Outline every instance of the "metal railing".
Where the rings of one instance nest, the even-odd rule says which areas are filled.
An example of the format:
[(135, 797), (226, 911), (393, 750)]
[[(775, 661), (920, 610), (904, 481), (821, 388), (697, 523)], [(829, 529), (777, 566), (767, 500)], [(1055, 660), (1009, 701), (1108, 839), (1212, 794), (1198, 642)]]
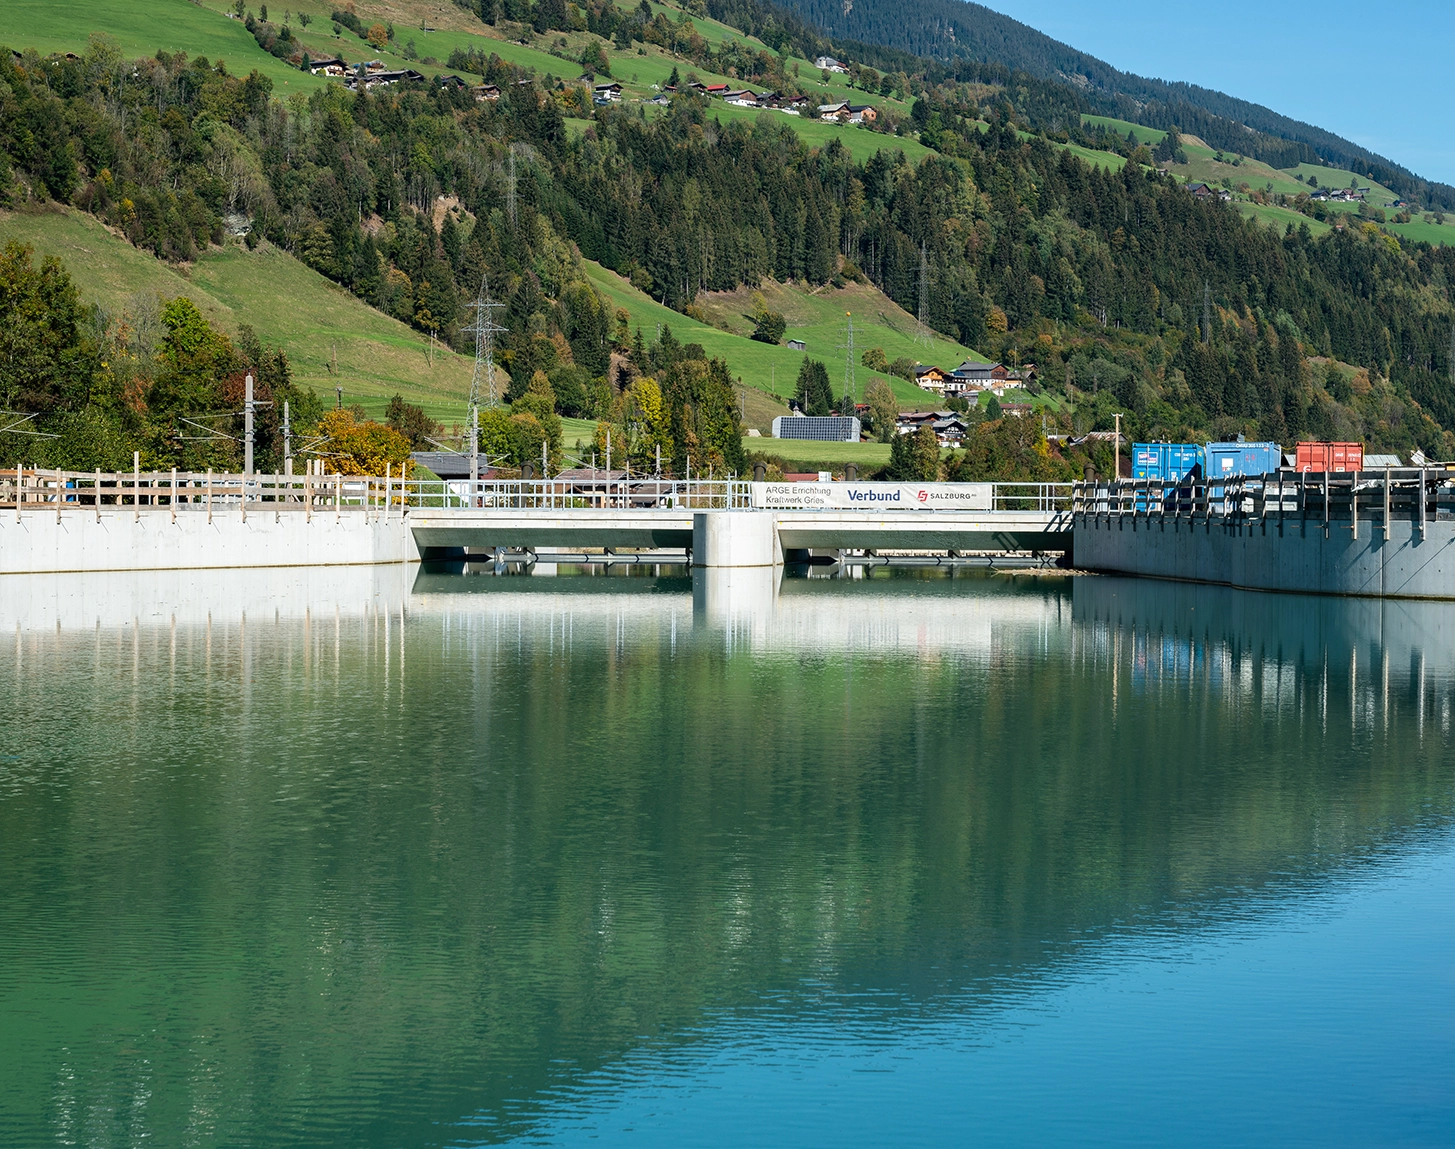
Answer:
[(1381, 527), (1387, 539), (1393, 521), (1412, 522), (1422, 538), (1428, 521), (1455, 519), (1455, 474), (1442, 468), (1388, 468), (1378, 471), (1336, 473), (1282, 471), (1260, 476), (1240, 476), (1215, 480), (1172, 481), (1143, 479), (1075, 483), (1071, 513), (1085, 519), (1237, 524), (1258, 523), (1312, 523), (1326, 529), (1335, 523), (1358, 539), (1362, 523)]
[[(752, 508), (751, 483), (734, 479), (661, 479), (602, 474), (521, 480), (407, 479), (396, 476), (238, 474), (222, 472), (89, 472), (22, 468), (0, 471), (0, 510), (16, 513), (82, 511), (99, 514), (103, 508), (164, 509), (172, 514), (269, 513), (384, 513), (406, 509), (517, 509), (540, 510), (594, 509), (684, 511)], [(1063, 514), (1087, 505), (1086, 484), (1052, 483), (989, 483), (987, 511)], [(1099, 495), (1104, 511), (1112, 500), (1120, 507), (1132, 496)]]
[(749, 483), (736, 480), (710, 479), (681, 480), (609, 476), (604, 473), (599, 477), (589, 475), (526, 480), (409, 480), (406, 487), (409, 506), (419, 508), (501, 508), (559, 510), (569, 509), (674, 510), (746, 509), (751, 506)]
[(296, 512), (309, 517), (318, 513), (381, 513), (408, 508), (456, 508), (684, 510), (741, 509), (751, 505), (747, 482), (712, 479), (672, 480), (608, 476), (530, 480), (415, 480), (392, 476), (243, 474), (216, 472), (89, 472), (20, 468), (0, 472), (0, 510), (21, 513), (83, 511), (100, 515), (102, 508), (130, 508), (139, 516), (142, 508), (167, 509), (173, 517), (180, 513), (205, 513)]
[(991, 509), (997, 511), (1031, 511), (1053, 513), (1069, 511), (1072, 507), (1074, 484), (1068, 483), (993, 483)]

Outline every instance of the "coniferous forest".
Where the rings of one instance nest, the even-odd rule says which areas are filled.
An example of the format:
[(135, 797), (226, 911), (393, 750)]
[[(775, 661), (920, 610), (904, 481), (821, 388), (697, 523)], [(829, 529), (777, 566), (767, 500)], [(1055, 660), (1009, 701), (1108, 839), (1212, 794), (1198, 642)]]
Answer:
[[(1079, 160), (1050, 126), (1055, 84), (995, 87), (924, 60), (908, 83), (913, 115), (884, 129), (878, 153), (860, 162), (839, 143), (810, 147), (781, 116), (719, 124), (706, 98), (681, 91), (658, 116), (630, 104), (579, 111), (573, 92), (489, 56), (453, 62), (501, 88), (499, 100), (479, 101), (467, 90), (421, 82), (358, 95), (338, 85), (280, 100), (268, 79), (179, 54), (129, 60), (101, 39), (75, 59), (0, 52), (0, 206), (25, 209), (57, 201), (87, 211), (159, 259), (185, 262), (212, 244), (268, 242), (286, 250), (376, 308), (468, 351), (468, 306), (484, 276), (503, 307), (500, 360), (511, 384), (493, 434), (502, 455), (537, 459), (545, 439), (559, 455), (559, 415), (597, 418), (645, 458), (659, 449), (674, 468), (743, 465), (733, 366), (666, 334), (644, 338), (592, 288), (581, 261), (596, 260), (680, 312), (705, 293), (773, 280), (815, 285), (867, 280), (914, 313), (926, 262), (932, 327), (996, 359), (1038, 366), (1038, 388), (1073, 399), (1057, 417), (1077, 431), (1105, 425), (1120, 410), (1133, 436), (1178, 438), (1239, 432), (1289, 442), (1301, 437), (1366, 439), (1371, 445), (1455, 458), (1451, 285), (1455, 249), (1404, 242), (1368, 221), (1315, 237), (1306, 226), (1279, 233), (1193, 195), (1136, 153), (1120, 172)], [(0, 405), (62, 430), (43, 450), (70, 466), (109, 465), (139, 448), (156, 467), (224, 461), (236, 444), (180, 436), (178, 420), (226, 408), (241, 370), (265, 371), (270, 388), (290, 388), (287, 364), (263, 331), (221, 341), (179, 390), (179, 314), (159, 317), (161, 337), (142, 352), (121, 318), (83, 312), (55, 269), (12, 249), (0, 264), (6, 316), (28, 299), (34, 322), (0, 329)], [(605, 1), (591, 5), (591, 19), (628, 39), (649, 29)], [(722, 18), (807, 33), (789, 17), (737, 3)], [(35, 339), (63, 352), (64, 368), (36, 368)], [(911, 164), (896, 141), (912, 134), (935, 153)], [(593, 120), (585, 133), (567, 133), (566, 112)], [(47, 329), (43, 298), (68, 299)], [(298, 395), (294, 407), (317, 419), (321, 408)], [(436, 225), (439, 197), (460, 206)], [(772, 53), (755, 65), (772, 76)]]

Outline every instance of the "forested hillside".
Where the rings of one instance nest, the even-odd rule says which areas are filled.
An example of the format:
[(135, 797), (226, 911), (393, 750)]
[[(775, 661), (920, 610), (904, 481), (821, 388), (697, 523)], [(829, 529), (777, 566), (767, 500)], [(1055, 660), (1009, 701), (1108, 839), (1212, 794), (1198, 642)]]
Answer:
[[(1364, 438), (1377, 445), (1455, 457), (1450, 286), (1455, 250), (1404, 242), (1366, 221), (1316, 237), (1305, 227), (1277, 234), (1216, 201), (1197, 200), (1134, 146), (1121, 169), (1088, 166), (1050, 134), (1028, 134), (1046, 89), (993, 89), (931, 69), (896, 82), (916, 95), (912, 113), (860, 160), (838, 140), (814, 147), (780, 114), (719, 121), (709, 100), (681, 91), (662, 109), (631, 104), (582, 109), (579, 90), (483, 54), (456, 64), (501, 87), (499, 100), (477, 100), (469, 89), (423, 82), (356, 94), (334, 84), (280, 101), (267, 78), (178, 54), (130, 61), (101, 40), (77, 58), (0, 54), (0, 199), (14, 209), (52, 199), (76, 204), (161, 259), (185, 262), (210, 244), (268, 243), (288, 251), (375, 307), (464, 350), (467, 307), (484, 276), (502, 304), (501, 360), (522, 418), (547, 394), (554, 414), (600, 418), (645, 441), (649, 394), (631, 383), (651, 376), (665, 407), (651, 435), (671, 434), (668, 455), (683, 468), (693, 450), (729, 464), (738, 451), (731, 364), (634, 330), (595, 288), (581, 259), (597, 260), (677, 311), (700, 314), (697, 296), (772, 279), (815, 287), (868, 280), (913, 314), (924, 288), (932, 327), (992, 357), (1035, 365), (1069, 427), (1088, 430), (1124, 410), (1133, 435), (1174, 437), (1240, 432), (1288, 440), (1304, 435)], [(0, 364), (0, 403), (64, 407), (79, 391), (32, 394)], [(605, 0), (589, 18), (630, 40), (648, 28), (644, 14), (628, 20)], [(911, 164), (896, 143), (913, 136), (937, 153)]]
[[(974, 71), (976, 76), (1014, 86), (1026, 79), (1056, 82), (1049, 103), (1064, 103), (1076, 112), (1106, 114), (1164, 129), (1172, 126), (1207, 140), (1211, 145), (1251, 155), (1281, 168), (1304, 162), (1322, 162), (1364, 174), (1410, 198), (1445, 208), (1455, 208), (1455, 187), (1422, 179), (1402, 166), (1337, 135), (1253, 103), (1195, 85), (1143, 77), (1124, 72), (996, 11), (964, 0), (856, 0), (850, 5), (837, 0), (781, 0), (782, 4), (836, 41), (845, 54), (864, 54), (858, 45), (883, 45), (945, 62), (960, 78), (971, 78), (959, 62), (991, 65), (991, 71)], [(1062, 127), (1075, 118), (1063, 114)]]

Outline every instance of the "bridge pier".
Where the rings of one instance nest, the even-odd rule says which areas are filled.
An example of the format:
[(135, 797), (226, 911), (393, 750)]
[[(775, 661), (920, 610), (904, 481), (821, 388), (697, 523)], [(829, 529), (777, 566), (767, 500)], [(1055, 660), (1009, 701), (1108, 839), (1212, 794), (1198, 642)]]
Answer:
[(732, 511), (704, 511), (693, 513), (692, 566), (697, 567), (720, 568), (772, 567), (782, 564), (782, 554), (777, 535), (776, 516), (769, 510), (736, 510)]

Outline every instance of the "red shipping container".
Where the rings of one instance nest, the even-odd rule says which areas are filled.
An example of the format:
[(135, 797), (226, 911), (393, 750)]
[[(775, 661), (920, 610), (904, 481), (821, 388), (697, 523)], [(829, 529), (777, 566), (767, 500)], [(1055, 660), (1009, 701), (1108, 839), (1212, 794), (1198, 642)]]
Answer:
[(1296, 448), (1296, 467), (1299, 472), (1357, 472), (1362, 470), (1363, 458), (1363, 444), (1340, 442), (1300, 442)]

